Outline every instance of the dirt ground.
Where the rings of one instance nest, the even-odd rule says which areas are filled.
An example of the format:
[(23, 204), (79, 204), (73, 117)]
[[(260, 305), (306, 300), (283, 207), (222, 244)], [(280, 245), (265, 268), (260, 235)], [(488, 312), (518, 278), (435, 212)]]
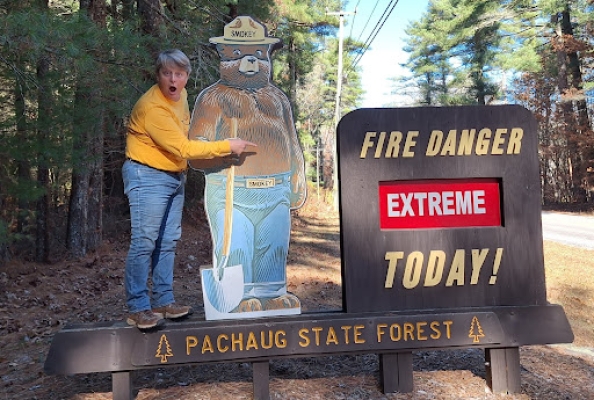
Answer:
[[(529, 346), (520, 348), (522, 392), (518, 395), (492, 394), (485, 383), (484, 353), (475, 349), (414, 352), (414, 392), (406, 394), (382, 394), (379, 382), (379, 364), (377, 355), (336, 356), (273, 360), (270, 364), (270, 390), (272, 399), (394, 399), (453, 399), (565, 400), (594, 399), (594, 287), (592, 280), (594, 251), (580, 250), (545, 242), (545, 258), (549, 299), (552, 303), (563, 304), (577, 339), (571, 345)], [(122, 281), (123, 267), (128, 245), (128, 236), (107, 239), (102, 248), (86, 258), (47, 265), (18, 262), (0, 266), (0, 399), (95, 400), (111, 399), (111, 376), (107, 373), (86, 374), (71, 376), (47, 376), (42, 369), (53, 335), (68, 323), (122, 320), (126, 313)], [(337, 215), (327, 206), (309, 200), (307, 205), (294, 215), (288, 271), (289, 289), (303, 301), (302, 313), (341, 309), (339, 227)], [(134, 372), (135, 397), (140, 400), (207, 399), (252, 399), (252, 364), (244, 363), (227, 363), (152, 369)], [(190, 318), (203, 319), (198, 267), (211, 262), (209, 233), (203, 214), (189, 215), (176, 258), (175, 287), (177, 302), (192, 305), (198, 312)], [(576, 274), (576, 264), (582, 273), (585, 269), (590, 274)]]

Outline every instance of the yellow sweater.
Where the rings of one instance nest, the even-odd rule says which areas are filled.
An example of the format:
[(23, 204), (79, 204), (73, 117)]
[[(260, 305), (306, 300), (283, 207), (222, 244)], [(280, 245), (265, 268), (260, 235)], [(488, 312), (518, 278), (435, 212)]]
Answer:
[(210, 142), (195, 140), (189, 140), (187, 136), (190, 119), (190, 114), (187, 99), (187, 90), (183, 90), (180, 100), (176, 102), (172, 101), (164, 96), (156, 83), (136, 103), (131, 113), (128, 129), (126, 149), (126, 157), (157, 169), (174, 172), (180, 172), (187, 168), (187, 159), (209, 159), (230, 154), (230, 144), (227, 140)]

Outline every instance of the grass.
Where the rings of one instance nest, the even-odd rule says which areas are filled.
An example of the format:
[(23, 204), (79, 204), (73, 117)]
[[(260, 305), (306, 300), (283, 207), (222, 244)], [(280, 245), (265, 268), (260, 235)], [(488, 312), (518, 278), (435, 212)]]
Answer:
[(574, 346), (594, 348), (594, 250), (590, 250), (562, 245), (554, 242), (545, 241), (544, 246), (545, 272), (548, 301), (563, 307), (573, 329), (575, 338)]

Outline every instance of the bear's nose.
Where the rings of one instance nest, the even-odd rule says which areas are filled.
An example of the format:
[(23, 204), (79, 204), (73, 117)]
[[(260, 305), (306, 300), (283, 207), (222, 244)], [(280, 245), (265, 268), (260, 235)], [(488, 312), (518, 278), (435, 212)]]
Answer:
[(254, 63), (256, 62), (256, 58), (254, 57), (248, 57), (247, 61), (250, 63)]

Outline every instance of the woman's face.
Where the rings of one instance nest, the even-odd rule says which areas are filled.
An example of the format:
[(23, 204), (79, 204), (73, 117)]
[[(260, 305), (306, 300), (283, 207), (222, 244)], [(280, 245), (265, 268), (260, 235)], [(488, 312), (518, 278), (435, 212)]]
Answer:
[(164, 65), (159, 71), (157, 79), (158, 85), (164, 96), (173, 101), (177, 102), (180, 98), (182, 90), (186, 86), (189, 76), (185, 69), (177, 67), (174, 63), (173, 65)]

